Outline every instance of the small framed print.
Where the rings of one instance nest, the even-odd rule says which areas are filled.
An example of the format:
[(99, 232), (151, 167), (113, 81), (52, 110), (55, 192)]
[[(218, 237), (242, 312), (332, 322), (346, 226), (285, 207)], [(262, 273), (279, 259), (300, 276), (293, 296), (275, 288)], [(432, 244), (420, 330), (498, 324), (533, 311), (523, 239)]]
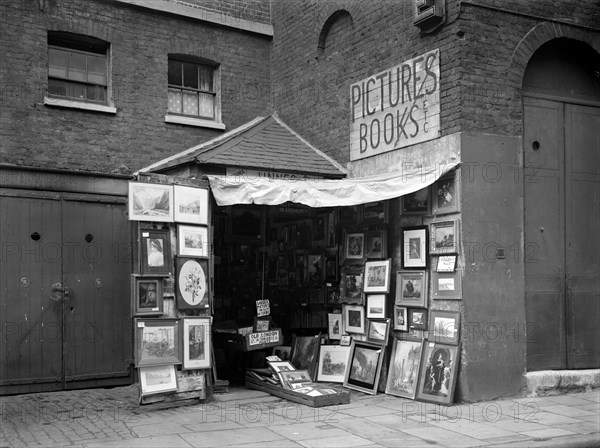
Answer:
[(208, 227), (183, 225), (178, 225), (177, 229), (178, 249), (178, 255), (182, 256), (205, 257), (209, 257), (209, 248)]
[(431, 223), (431, 236), (430, 253), (440, 255), (458, 253), (458, 220), (449, 220), (447, 221)]
[(128, 194), (128, 210), (129, 220), (163, 222), (173, 222), (173, 185), (167, 185), (137, 182), (130, 182)]
[(137, 316), (163, 315), (163, 277), (146, 277), (133, 274), (131, 280), (133, 307), (133, 314)]
[(401, 201), (401, 215), (429, 215), (431, 210), (430, 203), (429, 186), (415, 192), (402, 196)]
[(340, 383), (344, 383), (345, 374), (348, 363), (348, 358), (350, 351), (350, 346), (328, 345), (322, 345), (320, 350), (317, 380), (320, 381)]
[(340, 340), (342, 331), (343, 330), (342, 325), (342, 313), (328, 313), (328, 338), (331, 340)]
[(388, 209), (388, 201), (382, 201), (366, 203), (362, 205), (362, 221), (365, 223), (387, 223), (389, 214)]
[(436, 267), (435, 272), (454, 272), (456, 269), (457, 259), (457, 255), (446, 255), (437, 257), (437, 262), (435, 263)]
[(211, 317), (182, 317), (183, 329), (183, 363), (182, 367), (184, 370), (193, 369), (207, 369), (211, 367), (211, 355), (210, 351), (211, 343)]
[(364, 280), (364, 266), (352, 265), (348, 265), (343, 268), (341, 277), (340, 288), (341, 299), (343, 303), (356, 304), (362, 305), (364, 302), (363, 286)]
[(404, 331), (404, 332), (408, 331), (408, 321), (407, 308), (403, 306), (394, 305), (394, 330), (400, 331)]
[(262, 332), (269, 331), (271, 328), (271, 323), (272, 321), (271, 316), (263, 316), (259, 317), (255, 317), (254, 320), (254, 324), (253, 328), (254, 332)]
[(387, 260), (375, 261), (367, 261), (365, 264), (365, 274), (364, 293), (389, 293), (391, 274), (391, 259), (385, 259)]
[(442, 177), (434, 184), (432, 196), (432, 214), (441, 214), (458, 212), (460, 208), (459, 186), (457, 170), (453, 170), (453, 171)]
[(423, 341), (401, 341), (394, 338), (385, 392), (387, 394), (405, 398), (415, 399), (421, 364), (421, 356), (425, 342)]
[(387, 253), (386, 247), (387, 245), (386, 237), (388, 232), (384, 229), (382, 230), (371, 230), (366, 233), (365, 242), (366, 246), (365, 248), (366, 258), (371, 259), (378, 259), (385, 258)]
[(428, 287), (428, 278), (427, 271), (398, 271), (397, 274), (395, 304), (400, 305), (419, 307), (427, 307)]
[(345, 332), (350, 333), (365, 334), (365, 311), (363, 306), (359, 305), (353, 305), (343, 304), (343, 319), (345, 326)]
[(340, 292), (340, 285), (336, 284), (326, 283), (326, 303), (333, 305), (338, 305), (342, 303)]
[(417, 308), (415, 309), (409, 308), (408, 313), (409, 319), (409, 328), (416, 330), (427, 330), (428, 320), (428, 311), (425, 309)]
[(208, 259), (198, 259), (181, 257), (177, 257), (176, 264), (176, 287), (177, 309), (205, 309), (209, 308), (209, 284)]
[(353, 338), (349, 335), (342, 335), (340, 341), (340, 345), (343, 346), (350, 346), (352, 339)]
[(181, 364), (180, 329), (180, 319), (146, 319), (134, 318), (135, 332), (135, 363), (136, 367), (141, 367), (153, 365), (170, 364)]
[(171, 244), (168, 229), (140, 229), (141, 263), (141, 273), (144, 275), (162, 275), (167, 276), (172, 273), (172, 265)]
[(209, 199), (208, 189), (204, 188), (190, 187), (188, 186), (174, 185), (174, 218), (175, 222), (206, 225), (208, 224), (208, 215)]
[(267, 361), (268, 366), (272, 369), (275, 374), (279, 374), (279, 372), (286, 371), (295, 371), (296, 369), (289, 361), (285, 360), (283, 361)]
[(367, 318), (372, 319), (382, 319), (386, 318), (386, 294), (371, 294), (367, 296)]
[(458, 370), (460, 351), (460, 344), (455, 346), (442, 344), (433, 342), (427, 342), (423, 347), (421, 366), (417, 391), (416, 396), (416, 400), (444, 405), (452, 405), (454, 396)]
[(385, 346), (387, 345), (389, 333), (390, 325), (390, 319), (374, 319), (372, 320), (368, 320), (367, 341), (370, 342)]
[(462, 300), (461, 287), (461, 279), (460, 272), (432, 272), (431, 291), (431, 295), (432, 299), (437, 300), (443, 299), (448, 300)]
[(429, 317), (429, 341), (453, 345), (458, 345), (459, 341), (460, 321), (460, 314), (456, 312), (437, 310), (430, 310)]
[(178, 387), (176, 373), (174, 365), (159, 365), (155, 366), (143, 367), (139, 368), (140, 386), (142, 396), (176, 391)]
[(350, 260), (362, 260), (365, 256), (365, 233), (345, 233), (345, 259)]
[(351, 344), (348, 365), (345, 375), (343, 386), (352, 389), (367, 393), (367, 394), (376, 395), (377, 391), (382, 363), (385, 350), (385, 347), (377, 344), (353, 340)]
[(427, 253), (428, 249), (427, 226), (418, 226), (418, 227), (403, 228), (402, 247), (402, 265), (404, 269), (421, 269), (427, 267)]

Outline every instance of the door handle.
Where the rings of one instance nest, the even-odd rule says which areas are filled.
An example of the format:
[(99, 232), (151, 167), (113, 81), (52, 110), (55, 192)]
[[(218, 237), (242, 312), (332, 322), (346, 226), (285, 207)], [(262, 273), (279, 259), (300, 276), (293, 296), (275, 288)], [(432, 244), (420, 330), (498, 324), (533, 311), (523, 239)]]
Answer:
[(70, 293), (70, 288), (62, 286), (61, 283), (54, 283), (52, 286), (52, 291), (62, 293), (62, 297), (61, 297), (57, 294), (51, 294), (51, 299), (55, 301), (66, 300), (67, 300)]

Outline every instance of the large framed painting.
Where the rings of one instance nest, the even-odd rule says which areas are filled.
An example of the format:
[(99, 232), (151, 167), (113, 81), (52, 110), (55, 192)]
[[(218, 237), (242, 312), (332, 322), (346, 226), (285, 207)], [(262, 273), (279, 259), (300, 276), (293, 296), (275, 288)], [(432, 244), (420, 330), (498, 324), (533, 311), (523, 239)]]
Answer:
[(131, 295), (133, 303), (133, 316), (140, 316), (163, 315), (163, 277), (147, 277), (133, 274), (131, 278)]
[(167, 185), (138, 182), (130, 182), (128, 194), (128, 212), (129, 220), (164, 222), (173, 222), (173, 185)]
[(398, 271), (397, 273), (395, 305), (400, 305), (418, 307), (427, 307), (428, 288), (427, 271)]
[(460, 321), (460, 314), (457, 312), (438, 310), (430, 310), (429, 315), (429, 340), (435, 342), (439, 342), (452, 345), (456, 345), (459, 343)]
[(207, 369), (211, 367), (211, 355), (210, 351), (211, 343), (211, 317), (182, 317), (183, 331), (183, 363), (182, 367), (184, 370), (195, 369)]
[(440, 255), (458, 253), (458, 220), (454, 219), (441, 222), (437, 222), (431, 223), (431, 238), (430, 253), (433, 254), (442, 254)]
[(208, 225), (208, 218), (209, 196), (208, 189), (176, 185), (174, 187), (174, 220), (177, 222), (193, 224)]
[(385, 349), (383, 346), (366, 342), (353, 340), (350, 347), (348, 366), (346, 370), (343, 386), (352, 389), (360, 391), (368, 394), (375, 395), (377, 391)]
[(141, 273), (145, 275), (162, 275), (167, 276), (171, 274), (173, 269), (171, 250), (170, 234), (168, 229), (140, 229), (140, 236), (141, 258)]
[(292, 342), (291, 357), (290, 361), (293, 366), (300, 370), (305, 370), (309, 372), (311, 379), (315, 380), (316, 378), (321, 335), (317, 334), (312, 336), (294, 336)]
[(402, 238), (402, 243), (401, 247), (402, 251), (402, 267), (405, 269), (423, 269), (427, 267), (427, 253), (428, 249), (427, 226), (418, 226), (416, 227), (408, 227), (403, 229)]
[(201, 226), (179, 225), (177, 227), (178, 255), (182, 256), (201, 257), (208, 257), (210, 245), (209, 246), (208, 227)]
[(444, 405), (452, 405), (454, 396), (459, 364), (460, 345), (449, 345), (432, 342), (427, 342), (423, 349), (419, 379), (419, 384), (417, 389), (416, 400)]
[(177, 257), (176, 264), (176, 287), (177, 309), (207, 309), (210, 307), (209, 302), (209, 264), (207, 259), (197, 259), (193, 258)]
[(140, 387), (142, 396), (146, 396), (156, 394), (176, 391), (178, 389), (175, 365), (158, 365), (139, 368)]
[(344, 383), (345, 374), (348, 363), (348, 358), (350, 351), (350, 346), (330, 345), (322, 345), (320, 350), (317, 379), (319, 381), (340, 383)]
[(155, 318), (157, 319), (134, 318), (135, 334), (135, 363), (136, 367), (140, 367), (165, 364), (181, 364), (181, 346), (180, 319)]
[(365, 262), (365, 279), (363, 291), (366, 293), (389, 293), (391, 274), (391, 259), (385, 259), (387, 260), (369, 261)]
[(429, 186), (415, 192), (402, 196), (401, 201), (401, 215), (427, 215), (431, 212), (430, 201)]
[(410, 399), (415, 399), (419, 377), (421, 361), (421, 357), (425, 342), (423, 341), (401, 341), (394, 338), (391, 355), (385, 392), (387, 394)]
[(454, 170), (438, 180), (433, 187), (433, 193), (432, 210), (433, 214), (441, 214), (452, 213), (460, 211), (460, 203), (458, 174), (458, 170)]
[(345, 303), (354, 304), (364, 304), (364, 295), (363, 291), (364, 275), (364, 266), (352, 265), (343, 266), (340, 285), (341, 302)]

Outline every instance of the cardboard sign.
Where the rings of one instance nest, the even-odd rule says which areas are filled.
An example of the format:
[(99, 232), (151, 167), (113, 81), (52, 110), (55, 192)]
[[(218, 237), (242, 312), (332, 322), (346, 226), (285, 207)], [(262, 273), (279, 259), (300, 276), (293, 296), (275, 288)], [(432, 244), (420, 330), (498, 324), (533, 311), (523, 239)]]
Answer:
[(270, 303), (268, 299), (264, 299), (266, 300), (258, 300), (256, 301), (257, 313), (257, 317), (268, 316), (270, 313)]

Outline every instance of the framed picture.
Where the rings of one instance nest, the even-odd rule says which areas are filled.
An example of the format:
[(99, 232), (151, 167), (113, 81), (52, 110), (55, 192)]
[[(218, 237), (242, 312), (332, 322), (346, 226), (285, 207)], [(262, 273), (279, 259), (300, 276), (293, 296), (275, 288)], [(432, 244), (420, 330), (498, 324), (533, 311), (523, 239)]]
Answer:
[(211, 343), (211, 317), (182, 317), (183, 331), (183, 364), (182, 368), (185, 370), (192, 369), (207, 369), (211, 367), (211, 355), (210, 351)]
[(401, 341), (394, 338), (391, 355), (385, 392), (387, 394), (410, 399), (415, 399), (420, 371), (422, 353), (425, 341)]
[(272, 355), (279, 357), (282, 361), (288, 361), (291, 357), (291, 346), (275, 346), (272, 351)]
[(427, 271), (398, 271), (397, 274), (395, 304), (416, 307), (427, 307), (428, 287), (428, 275)]
[(328, 338), (331, 340), (340, 340), (342, 331), (342, 313), (328, 313)]
[(208, 227), (183, 225), (178, 225), (177, 228), (178, 250), (178, 255), (182, 256), (205, 257), (209, 257), (209, 248)]
[(204, 225), (208, 225), (208, 218), (209, 196), (208, 189), (176, 185), (174, 187), (174, 220), (178, 222)]
[(453, 345), (458, 345), (459, 341), (460, 323), (460, 314), (456, 312), (437, 310), (430, 310), (429, 315), (429, 341)]
[(319, 352), (321, 338), (320, 334), (312, 336), (294, 336), (292, 341), (291, 358), (291, 364), (298, 369), (303, 369), (309, 372), (311, 378), (316, 378), (317, 367)]
[(442, 299), (449, 300), (461, 300), (462, 297), (461, 292), (461, 279), (460, 272), (445, 273), (441, 272), (432, 272), (432, 290), (431, 295), (434, 300), (438, 300)]
[(180, 319), (150, 319), (134, 318), (135, 332), (135, 363), (136, 367), (140, 367), (164, 364), (181, 364), (181, 351), (180, 342), (181, 338), (180, 331)]
[(427, 309), (419, 309), (421, 308), (413, 309), (409, 308), (408, 313), (408, 320), (410, 329), (421, 330), (427, 330), (428, 320), (428, 313)]
[(349, 335), (342, 335), (340, 341), (340, 345), (343, 346), (350, 346), (352, 339), (353, 338)]
[(450, 254), (458, 252), (458, 220), (449, 220), (447, 221), (431, 223), (431, 237), (430, 254)]
[(347, 265), (343, 267), (341, 278), (340, 289), (341, 301), (345, 303), (356, 304), (362, 305), (364, 302), (363, 293), (364, 271), (364, 266), (352, 265)]
[(408, 316), (406, 307), (402, 306), (394, 305), (394, 330), (401, 331), (408, 331)]
[(279, 372), (286, 371), (294, 371), (296, 370), (294, 366), (288, 361), (287, 360), (283, 360), (281, 361), (267, 361), (268, 366), (272, 369), (275, 374), (279, 374)]
[(297, 389), (309, 386), (312, 382), (312, 378), (309, 372), (305, 369), (298, 369), (291, 371), (279, 371), (278, 375), (281, 381), (282, 386), (286, 389), (291, 390)]
[(269, 331), (271, 328), (271, 324), (272, 320), (271, 316), (263, 316), (259, 317), (255, 317), (254, 320), (254, 332), (260, 332)]
[(378, 259), (385, 258), (387, 254), (387, 230), (371, 230), (366, 232), (365, 243), (366, 245), (365, 249), (366, 257), (370, 259)]
[(460, 344), (455, 346), (442, 344), (433, 342), (427, 342), (423, 349), (419, 381), (416, 397), (417, 400), (427, 402), (445, 405), (451, 405), (453, 401), (458, 371), (460, 348)]
[(353, 305), (343, 304), (343, 321), (345, 326), (344, 330), (348, 333), (352, 333), (365, 334), (365, 311), (363, 305)]
[(391, 259), (385, 259), (387, 260), (373, 261), (367, 261), (365, 264), (365, 281), (363, 291), (366, 293), (388, 293), (390, 288), (391, 268)]
[(388, 209), (388, 201), (382, 201), (384, 200), (362, 204), (362, 221), (365, 223), (387, 223), (389, 214)]
[(436, 264), (435, 262), (436, 267), (435, 272), (454, 272), (456, 269), (457, 259), (457, 255), (446, 255), (437, 257)]
[(370, 342), (385, 346), (387, 345), (389, 333), (390, 323), (390, 319), (376, 319), (374, 320), (368, 320), (367, 341)]
[(433, 214), (441, 214), (458, 212), (460, 208), (459, 185), (457, 171), (455, 170), (441, 178), (434, 184), (432, 198), (432, 210)]
[(333, 284), (327, 283), (326, 286), (326, 300), (327, 304), (341, 304), (340, 285), (338, 284)]
[(429, 186), (415, 192), (402, 196), (401, 201), (401, 215), (425, 215), (430, 214), (431, 210), (430, 203), (430, 199)]
[(264, 208), (256, 205), (235, 205), (230, 207), (230, 215), (229, 226), (226, 239), (230, 242), (244, 242), (248, 243), (261, 241), (263, 233), (264, 221)]
[(177, 309), (205, 309), (209, 308), (209, 284), (208, 259), (198, 259), (177, 257), (176, 264), (176, 287)]
[(175, 367), (174, 365), (159, 365), (139, 368), (140, 387), (142, 396), (176, 391), (178, 387), (177, 382)]
[(173, 186), (149, 183), (135, 182), (130, 182), (128, 194), (128, 210), (129, 220), (164, 222), (173, 222)]
[(364, 392), (368, 394), (375, 395), (377, 391), (383, 358), (385, 348), (383, 346), (366, 342), (353, 340), (350, 347), (349, 359), (344, 381), (343, 386), (352, 389)]
[(320, 350), (318, 374), (317, 375), (317, 380), (326, 382), (343, 383), (345, 378), (346, 369), (348, 364), (348, 358), (350, 351), (350, 346), (328, 345), (323, 345)]
[(362, 260), (365, 256), (365, 233), (345, 233), (345, 246), (344, 244), (345, 251), (345, 259), (350, 260)]
[(402, 266), (406, 269), (421, 269), (427, 267), (427, 256), (428, 248), (427, 227), (425, 226), (403, 228), (402, 245)]
[(131, 284), (132, 292), (131, 296), (133, 301), (133, 315), (139, 316), (148, 315), (163, 315), (163, 277), (146, 277), (134, 274), (131, 276)]
[(386, 318), (386, 294), (371, 294), (367, 296), (367, 318), (380, 319)]
[(171, 274), (173, 269), (172, 263), (171, 244), (168, 229), (140, 229), (141, 263), (141, 273), (144, 275), (163, 275), (167, 276)]

